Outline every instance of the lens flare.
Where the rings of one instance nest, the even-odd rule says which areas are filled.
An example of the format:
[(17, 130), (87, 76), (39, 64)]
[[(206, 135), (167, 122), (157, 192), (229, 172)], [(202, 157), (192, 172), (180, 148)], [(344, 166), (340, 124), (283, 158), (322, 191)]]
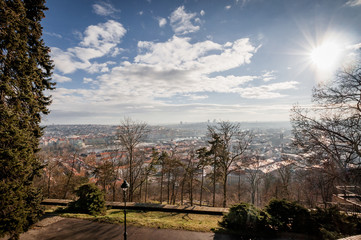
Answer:
[(341, 49), (339, 45), (334, 42), (325, 42), (313, 49), (310, 54), (311, 59), (316, 68), (323, 71), (333, 71), (337, 65), (338, 61), (339, 63), (341, 53)]

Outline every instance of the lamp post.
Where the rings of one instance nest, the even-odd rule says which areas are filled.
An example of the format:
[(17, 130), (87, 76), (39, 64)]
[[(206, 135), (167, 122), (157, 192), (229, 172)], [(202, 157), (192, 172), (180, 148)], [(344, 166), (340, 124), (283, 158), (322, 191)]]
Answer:
[(124, 181), (121, 186), (121, 187), (123, 191), (124, 208), (124, 240), (128, 239), (127, 238), (126, 225), (126, 192), (129, 187), (129, 185), (127, 181), (125, 179)]

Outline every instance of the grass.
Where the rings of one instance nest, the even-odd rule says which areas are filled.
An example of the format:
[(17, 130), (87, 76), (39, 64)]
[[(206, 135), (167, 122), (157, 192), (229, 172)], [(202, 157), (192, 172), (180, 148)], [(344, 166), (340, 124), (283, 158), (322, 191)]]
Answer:
[[(222, 216), (218, 216), (197, 214), (172, 213), (164, 212), (153, 212), (137, 211), (127, 210), (127, 223), (134, 226), (167, 229), (175, 229), (191, 231), (210, 232), (218, 228), (218, 221), (222, 221)], [(78, 218), (101, 222), (112, 223), (118, 224), (123, 223), (124, 219), (124, 215), (122, 210), (112, 209), (107, 211), (106, 215), (102, 216), (93, 216), (86, 214), (65, 213), (60, 216), (67, 217)]]

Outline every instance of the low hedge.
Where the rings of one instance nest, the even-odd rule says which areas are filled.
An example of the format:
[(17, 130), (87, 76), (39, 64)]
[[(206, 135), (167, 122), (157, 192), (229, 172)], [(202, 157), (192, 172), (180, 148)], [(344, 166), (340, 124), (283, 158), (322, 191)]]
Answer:
[(241, 203), (230, 208), (229, 214), (225, 215), (219, 225), (230, 232), (237, 233), (243, 236), (271, 236), (286, 232), (306, 235), (310, 238), (321, 239), (336, 239), (344, 236), (361, 234), (361, 219), (355, 216), (348, 216), (342, 213), (335, 207), (327, 209), (318, 209), (311, 211), (297, 203), (284, 200), (279, 200), (275, 199), (270, 201), (268, 205), (263, 209), (258, 209), (253, 205), (246, 203)]

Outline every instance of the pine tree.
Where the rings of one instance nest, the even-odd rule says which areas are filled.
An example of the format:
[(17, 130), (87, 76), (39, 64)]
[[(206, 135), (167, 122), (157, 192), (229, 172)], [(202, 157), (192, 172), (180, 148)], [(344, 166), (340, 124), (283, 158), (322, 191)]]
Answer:
[(11, 239), (18, 239), (20, 233), (27, 230), (30, 225), (35, 222), (37, 218), (41, 213), (41, 194), (33, 185), (33, 179), (39, 172), (42, 166), (36, 155), (40, 138), (42, 134), (42, 129), (40, 125), (42, 115), (49, 112), (47, 107), (51, 102), (50, 96), (46, 96), (44, 91), (53, 89), (54, 84), (51, 80), (53, 66), (49, 54), (49, 49), (42, 40), (42, 28), (40, 22), (46, 9), (44, 0), (0, 0), (0, 121), (0, 237), (9, 234)]

